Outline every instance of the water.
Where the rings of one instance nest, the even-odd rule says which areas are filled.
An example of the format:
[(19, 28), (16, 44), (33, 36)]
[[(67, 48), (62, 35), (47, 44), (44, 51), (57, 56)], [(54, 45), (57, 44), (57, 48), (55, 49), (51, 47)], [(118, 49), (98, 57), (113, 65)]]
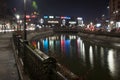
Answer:
[(120, 80), (120, 47), (119, 43), (117, 43), (105, 42), (94, 39), (88, 39), (82, 38), (76, 35), (68, 35), (62, 34), (64, 35), (56, 35), (39, 39), (33, 41), (34, 46), (44, 52), (48, 55), (53, 56), (63, 65), (73, 72), (74, 73), (83, 78), (86, 80)]

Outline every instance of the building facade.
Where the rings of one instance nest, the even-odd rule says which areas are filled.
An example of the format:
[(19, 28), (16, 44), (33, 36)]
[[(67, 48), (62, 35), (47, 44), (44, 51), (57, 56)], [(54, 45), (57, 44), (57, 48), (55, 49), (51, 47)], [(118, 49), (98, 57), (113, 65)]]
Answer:
[(110, 20), (117, 22), (120, 21), (120, 0), (110, 0), (109, 4), (110, 14)]

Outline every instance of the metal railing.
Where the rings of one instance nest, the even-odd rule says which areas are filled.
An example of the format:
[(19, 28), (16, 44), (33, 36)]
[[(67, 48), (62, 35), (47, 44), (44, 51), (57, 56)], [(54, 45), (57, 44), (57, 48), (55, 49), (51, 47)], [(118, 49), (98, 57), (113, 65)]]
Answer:
[(69, 76), (69, 78), (68, 78), (61, 73), (61, 72), (57, 70), (57, 63), (55, 59), (46, 55), (42, 52), (36, 49), (34, 49), (31, 45), (30, 46), (28, 42), (23, 40), (20, 35), (13, 34), (13, 40), (16, 52), (17, 57), (20, 61), (23, 68), (23, 71), (27, 74), (28, 74), (31, 80), (74, 80), (78, 80), (80, 79), (76, 79), (79, 77), (74, 77), (74, 79), (71, 77), (73, 76)]

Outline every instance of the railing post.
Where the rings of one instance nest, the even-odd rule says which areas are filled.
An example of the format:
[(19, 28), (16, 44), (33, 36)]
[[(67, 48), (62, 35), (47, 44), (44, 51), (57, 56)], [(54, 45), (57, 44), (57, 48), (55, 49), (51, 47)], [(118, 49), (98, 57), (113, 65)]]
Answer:
[(54, 71), (56, 71), (56, 60), (54, 58), (50, 57), (49, 58), (43, 61), (43, 66), (45, 71), (46, 77), (47, 75), (47, 80), (56, 80), (56, 74), (55, 76)]
[(17, 44), (17, 53), (18, 57), (21, 57), (21, 53), (20, 50), (21, 52), (20, 48), (21, 50), (20, 39), (22, 38), (19, 34), (17, 37), (17, 42), (16, 40)]
[(24, 48), (23, 53), (23, 64), (25, 74), (27, 71), (27, 66), (26, 63), (27, 65), (26, 59), (27, 55), (26, 57), (27, 52), (26, 45), (28, 45), (28, 41), (26, 40), (24, 40), (23, 43), (23, 50)]
[(18, 35), (17, 34), (13, 34), (13, 39), (15, 47), (16, 50), (17, 48), (17, 37)]

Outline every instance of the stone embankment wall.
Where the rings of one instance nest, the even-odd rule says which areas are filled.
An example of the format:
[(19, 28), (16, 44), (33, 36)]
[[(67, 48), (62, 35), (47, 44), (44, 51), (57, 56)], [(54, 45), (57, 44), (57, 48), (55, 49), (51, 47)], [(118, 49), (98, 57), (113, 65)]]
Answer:
[(120, 43), (120, 37), (114, 37), (116, 36), (112, 37), (113, 36), (100, 35), (92, 34), (79, 32), (78, 35), (81, 37), (93, 39), (103, 40), (104, 41), (115, 42)]
[(52, 30), (48, 30), (48, 31), (34, 32), (32, 32), (27, 35), (27, 40), (30, 41), (32, 39), (45, 36), (49, 36), (53, 34), (53, 31)]
[[(88, 32), (80, 31), (78, 34), (78, 36), (91, 39), (96, 39), (106, 41), (115, 42), (120, 43), (120, 38), (117, 33), (116, 37), (115, 34), (110, 33), (109, 36), (107, 32), (107, 35), (101, 32), (102, 33), (96, 33), (98, 34), (94, 33), (91, 34), (91, 31), (90, 33)], [(51, 29), (45, 31), (44, 30), (38, 31), (40, 32), (35, 32), (35, 31), (28, 34), (27, 37), (28, 41), (31, 41), (29, 40), (34, 39), (40, 37), (48, 36), (52, 35), (54, 31)], [(102, 35), (101, 36), (101, 34), (102, 34)], [(111, 35), (112, 35), (112, 36), (111, 37)]]
[[(120, 43), (120, 37), (119, 33), (115, 33), (103, 32), (94, 32), (88, 31), (80, 30), (78, 34), (78, 36), (85, 37), (83, 38), (96, 39), (106, 41), (115, 42)], [(46, 29), (42, 29), (39, 31), (35, 31), (31, 32), (27, 35), (27, 39), (29, 42), (32, 38), (33, 39), (40, 37), (48, 36), (52, 35), (54, 31), (52, 30), (54, 29), (50, 29), (44, 30)]]

